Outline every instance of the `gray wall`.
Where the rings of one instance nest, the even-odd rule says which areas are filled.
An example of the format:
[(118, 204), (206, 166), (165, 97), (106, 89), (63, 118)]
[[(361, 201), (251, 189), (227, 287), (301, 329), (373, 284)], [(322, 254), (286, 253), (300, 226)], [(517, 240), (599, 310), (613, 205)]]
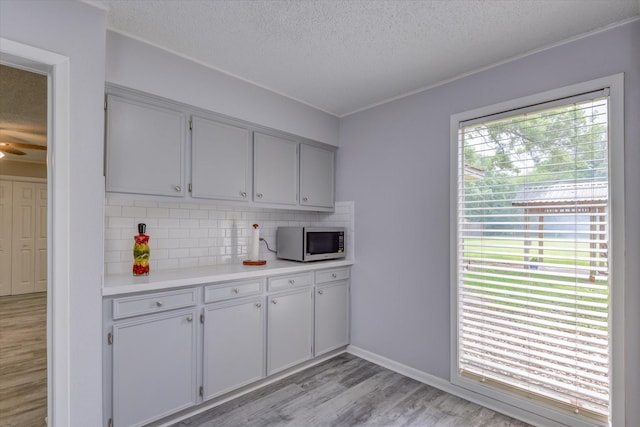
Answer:
[[(69, 361), (55, 360), (58, 368), (54, 373), (61, 378), (66, 378), (70, 386), (65, 396), (56, 396), (69, 404), (54, 414), (54, 420), (65, 420), (66, 426), (98, 426), (102, 424), (101, 331), (101, 295), (103, 260), (103, 213), (104, 187), (102, 175), (103, 141), (103, 109), (106, 12), (78, 1), (60, 1), (1, 0), (0, 5), (0, 37), (69, 57), (70, 72), (69, 89), (70, 108), (67, 113), (70, 124), (68, 170), (69, 175), (68, 192), (71, 230), (68, 236), (53, 236), (59, 241), (66, 240), (70, 260), (68, 284), (69, 313), (53, 313), (62, 322), (58, 331), (68, 337)], [(53, 289), (53, 299), (62, 294)], [(55, 422), (56, 427), (62, 427), (62, 422)], [(59, 337), (58, 343), (66, 341)], [(66, 160), (59, 159), (63, 166)], [(66, 318), (70, 326), (67, 331)]]
[(338, 145), (338, 118), (267, 90), (161, 49), (109, 30), (107, 37), (106, 80), (112, 83), (171, 99), (211, 111), (265, 126), (336, 146)]
[(340, 123), (340, 149), (337, 167), (337, 199), (355, 201), (355, 225), (358, 242), (352, 278), (352, 344), (356, 346), (446, 380), (450, 374), (450, 303), (449, 244), (450, 118), (452, 114), (620, 72), (625, 72), (625, 141), (626, 279), (626, 372), (633, 373), (627, 377), (627, 425), (634, 425), (640, 417), (640, 406), (631, 403), (640, 401), (640, 275), (640, 223), (636, 218), (640, 208), (640, 141), (640, 20), (518, 59), (432, 89), (343, 118)]

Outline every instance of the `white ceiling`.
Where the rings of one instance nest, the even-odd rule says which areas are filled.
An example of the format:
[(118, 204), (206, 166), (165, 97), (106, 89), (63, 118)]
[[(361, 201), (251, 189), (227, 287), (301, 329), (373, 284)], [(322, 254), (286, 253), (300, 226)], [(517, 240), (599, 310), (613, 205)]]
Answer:
[(4, 155), (0, 162), (9, 160), (16, 161), (46, 163), (47, 127), (47, 76), (0, 64), (0, 150)]
[(86, 0), (108, 8), (108, 28), (133, 36), (338, 116), (342, 116), (408, 93), (414, 92), (515, 57), (640, 15), (640, 0), (290, 0)]

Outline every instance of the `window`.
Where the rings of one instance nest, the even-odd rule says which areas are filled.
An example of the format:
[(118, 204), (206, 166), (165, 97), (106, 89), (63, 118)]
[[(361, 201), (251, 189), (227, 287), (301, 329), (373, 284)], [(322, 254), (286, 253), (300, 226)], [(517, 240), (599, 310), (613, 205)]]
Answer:
[(612, 198), (614, 186), (619, 184), (620, 170), (612, 177), (610, 125), (611, 115), (609, 86), (595, 90), (527, 105), (494, 110), (495, 114), (466, 113), (452, 117), (452, 126), (456, 127), (456, 172), (454, 242), (454, 365), (453, 382), (510, 403), (515, 399), (544, 409), (544, 416), (566, 422), (568, 417), (588, 425), (607, 425), (611, 420), (612, 372), (612, 288), (619, 285), (612, 267), (612, 237), (620, 232), (612, 216)]

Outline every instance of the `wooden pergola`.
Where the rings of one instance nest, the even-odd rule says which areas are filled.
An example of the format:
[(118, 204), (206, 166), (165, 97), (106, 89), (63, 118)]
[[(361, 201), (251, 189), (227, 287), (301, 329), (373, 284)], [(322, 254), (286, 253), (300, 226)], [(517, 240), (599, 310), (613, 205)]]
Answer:
[[(525, 261), (529, 262), (535, 256), (539, 262), (543, 261), (544, 251), (545, 217), (563, 214), (571, 214), (590, 215), (590, 233), (591, 265), (590, 279), (594, 280), (597, 272), (595, 267), (605, 267), (605, 261), (595, 261), (596, 253), (600, 255), (607, 252), (605, 220), (608, 198), (608, 182), (598, 182), (596, 183), (584, 183), (562, 184), (539, 186), (527, 186), (516, 197), (512, 205), (524, 208), (525, 251)], [(530, 221), (537, 216), (537, 229), (532, 229)], [(537, 248), (530, 248), (532, 240), (537, 240), (538, 244)], [(537, 233), (537, 239), (531, 239)]]

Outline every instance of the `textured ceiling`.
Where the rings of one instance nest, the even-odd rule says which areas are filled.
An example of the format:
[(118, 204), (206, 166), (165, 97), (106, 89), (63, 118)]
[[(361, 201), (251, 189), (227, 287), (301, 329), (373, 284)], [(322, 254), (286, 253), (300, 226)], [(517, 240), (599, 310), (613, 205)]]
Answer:
[(147, 41), (225, 72), (336, 115), (341, 116), (420, 89), (425, 88), (508, 59), (639, 15), (640, 0), (256, 0), (86, 0), (108, 9), (108, 25), (111, 29)]
[[(37, 162), (46, 162), (46, 151), (32, 148), (34, 146), (46, 146), (47, 140), (47, 76), (30, 72), (0, 64), (0, 150), (6, 155), (0, 161), (9, 160)], [(19, 155), (10, 152), (16, 149), (25, 154)]]

